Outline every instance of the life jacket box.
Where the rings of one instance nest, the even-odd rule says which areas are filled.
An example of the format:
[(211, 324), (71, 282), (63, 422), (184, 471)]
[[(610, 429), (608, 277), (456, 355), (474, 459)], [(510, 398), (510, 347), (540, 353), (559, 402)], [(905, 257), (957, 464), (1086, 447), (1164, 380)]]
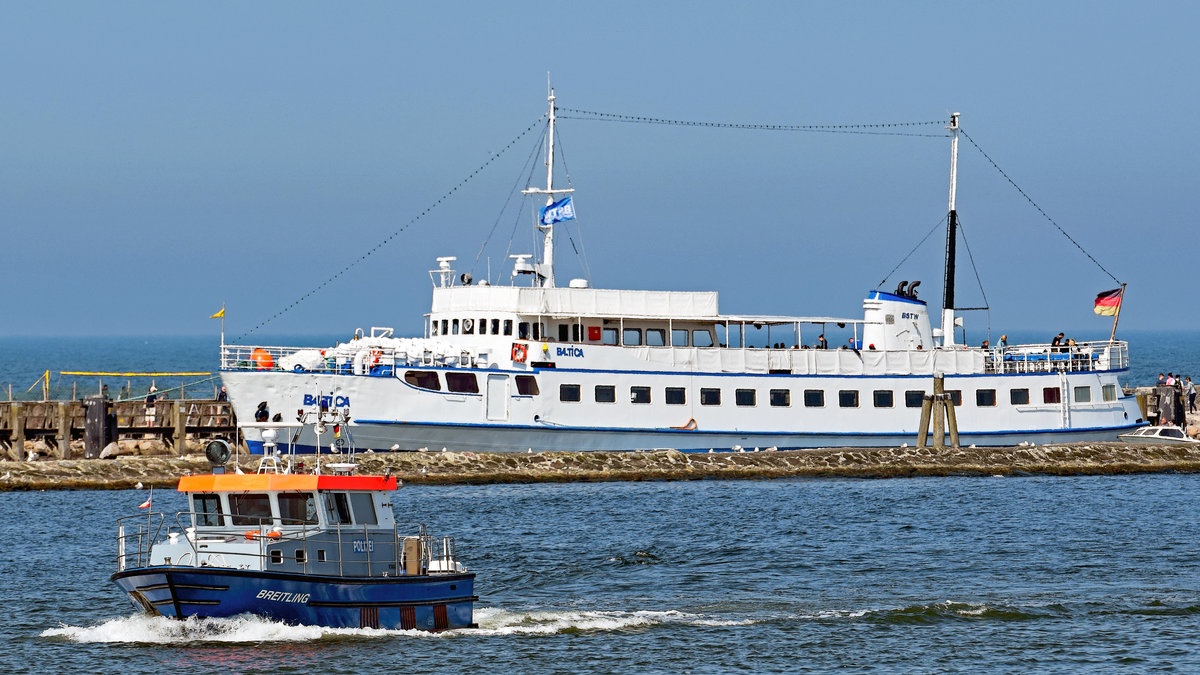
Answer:
[(416, 575), (420, 574), (421, 551), (421, 542), (419, 537), (405, 537), (403, 544), (403, 556), (402, 563), (405, 575)]

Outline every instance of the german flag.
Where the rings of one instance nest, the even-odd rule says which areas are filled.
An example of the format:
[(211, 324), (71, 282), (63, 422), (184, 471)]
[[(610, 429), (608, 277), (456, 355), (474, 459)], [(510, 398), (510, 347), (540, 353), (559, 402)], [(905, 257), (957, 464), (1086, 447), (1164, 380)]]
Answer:
[(1102, 292), (1098, 294), (1095, 300), (1094, 311), (1096, 315), (1113, 316), (1117, 314), (1123, 298), (1123, 288), (1119, 288)]

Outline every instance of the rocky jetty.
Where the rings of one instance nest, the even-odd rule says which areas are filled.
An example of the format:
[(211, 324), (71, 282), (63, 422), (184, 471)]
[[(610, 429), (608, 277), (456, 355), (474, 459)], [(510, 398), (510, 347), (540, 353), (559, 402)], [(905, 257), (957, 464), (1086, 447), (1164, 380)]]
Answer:
[[(460, 484), (725, 479), (751, 479), (844, 477), (873, 478), (932, 476), (1031, 475), (1087, 475), (1162, 472), (1200, 472), (1200, 448), (1181, 446), (1126, 445), (1118, 442), (996, 448), (850, 448), (724, 453), (683, 453), (672, 450), (648, 452), (580, 452), (490, 453), (458, 452), (360, 453), (356, 458), (361, 474), (381, 474), (388, 470), (405, 482), (415, 484)], [(169, 456), (122, 455), (112, 459), (0, 462), (0, 491), (58, 489), (127, 489), (137, 486), (174, 487), (181, 475), (210, 472), (209, 464), (201, 455)], [(256, 458), (243, 461), (239, 467), (248, 474), (257, 470)], [(322, 461), (336, 461), (327, 454)]]

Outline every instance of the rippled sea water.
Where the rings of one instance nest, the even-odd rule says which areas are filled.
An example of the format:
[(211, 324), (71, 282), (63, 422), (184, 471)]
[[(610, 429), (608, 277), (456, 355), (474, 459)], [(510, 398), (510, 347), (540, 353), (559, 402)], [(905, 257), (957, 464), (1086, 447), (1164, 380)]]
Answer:
[[(761, 672), (766, 671), (975, 672), (1200, 669), (1200, 572), (1197, 512), (1200, 476), (1163, 474), (1143, 476), (739, 481), (404, 487), (395, 503), (400, 522), (426, 522), (434, 532), (457, 535), (460, 555), (478, 577), (477, 629), (431, 635), (406, 631), (336, 630), (282, 625), (252, 618), (178, 622), (139, 615), (109, 581), (115, 554), (113, 518), (135, 511), (145, 491), (0, 493), (0, 555), (5, 571), (0, 668), (6, 671), (175, 672), (576, 672)], [(172, 511), (184, 504), (177, 494), (156, 491), (155, 509)]]

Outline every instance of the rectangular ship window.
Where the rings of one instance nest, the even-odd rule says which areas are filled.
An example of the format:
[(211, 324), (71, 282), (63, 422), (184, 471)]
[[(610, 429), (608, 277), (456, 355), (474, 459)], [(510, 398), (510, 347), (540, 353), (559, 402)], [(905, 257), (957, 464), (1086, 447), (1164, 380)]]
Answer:
[(518, 325), (518, 339), (526, 340), (530, 338), (530, 324), (527, 322), (520, 322)]
[(232, 494), (228, 496), (232, 517), (232, 522), (234, 526), (249, 525), (258, 526), (271, 519), (272, 515), (270, 501), (267, 494)]
[(567, 324), (560, 324), (558, 327), (558, 340), (561, 342), (568, 342), (570, 326)]
[(459, 319), (453, 319), (451, 322), (451, 334), (455, 335), (459, 334)]
[(450, 392), (461, 393), (479, 393), (479, 387), (477, 378), (474, 373), (446, 372), (446, 378), (447, 388)]
[(804, 390), (804, 405), (807, 407), (824, 407), (824, 390)]
[(721, 390), (718, 388), (701, 388), (700, 393), (700, 399), (701, 405), (710, 406), (716, 406), (721, 404)]
[(313, 493), (291, 492), (280, 492), (277, 497), (282, 525), (317, 524), (316, 501)]
[(1114, 384), (1106, 384), (1102, 386), (1102, 397), (1105, 402), (1109, 402), (1117, 400), (1117, 386)]
[(1091, 386), (1084, 386), (1076, 386), (1073, 391), (1074, 395), (1074, 401), (1077, 403), (1091, 403)]
[(712, 334), (706, 329), (692, 330), (692, 344), (696, 347), (709, 347), (713, 346)]
[(478, 320), (479, 331), (478, 332), (482, 335), (487, 334), (487, 327), (488, 321), (485, 317)]
[(1061, 390), (1057, 387), (1047, 387), (1043, 389), (1043, 402), (1046, 404), (1056, 404), (1061, 403)]
[(894, 393), (890, 390), (875, 390), (873, 393), (874, 407), (885, 408), (889, 408), (894, 407)]
[(603, 328), (602, 335), (602, 343), (606, 345), (618, 345), (618, 330), (615, 328)]
[(647, 346), (666, 346), (666, 329), (646, 329), (645, 334)]
[(1026, 388), (1010, 389), (1010, 403), (1013, 405), (1029, 405), (1029, 390)]
[(572, 331), (572, 342), (581, 342), (581, 328), (580, 324), (576, 323), (571, 325)]
[(197, 493), (192, 495), (193, 509), (196, 513), (196, 526), (224, 526), (220, 497), (216, 494), (205, 494)]
[(415, 387), (435, 391), (440, 391), (440, 385), (438, 373), (430, 371), (407, 371), (404, 376), (405, 382)]
[(688, 338), (688, 329), (673, 329), (671, 332), (671, 336), (672, 346), (681, 347), (687, 347), (689, 343)]
[(859, 407), (859, 390), (839, 390), (839, 407)]
[(976, 405), (980, 407), (994, 407), (996, 404), (996, 390), (992, 389), (980, 389), (976, 391)]
[(519, 395), (536, 396), (540, 393), (535, 376), (529, 375), (516, 375), (515, 378), (516, 387)]
[(790, 407), (790, 390), (786, 389), (772, 389), (770, 392), (770, 405), (774, 407)]
[(665, 390), (665, 402), (669, 405), (684, 405), (686, 402), (686, 392), (685, 388), (679, 387), (667, 387)]
[[(496, 335), (500, 334), (500, 319), (491, 319), (491, 334)], [(511, 335), (511, 321), (505, 321), (506, 329), (505, 335)]]
[(378, 524), (373, 497), (370, 493), (362, 492), (352, 492), (349, 495), (354, 516), (355, 523), (359, 525), (374, 525)]
[(512, 335), (513, 324), (513, 320), (509, 319), (505, 319), (503, 323), (503, 335), (508, 336)]
[(602, 403), (615, 403), (615, 385), (595, 385), (595, 401)]
[(560, 384), (560, 401), (569, 402), (579, 402), (581, 399), (581, 386), (578, 384)]
[(642, 345), (641, 330), (636, 328), (625, 328), (623, 332), (623, 344), (627, 346), (637, 346)]
[(920, 390), (907, 390), (905, 393), (905, 406), (911, 408), (918, 408), (922, 406), (925, 394), (925, 392)]
[(631, 403), (643, 404), (647, 404), (651, 402), (651, 388), (646, 386), (634, 386), (630, 388), (630, 397)]
[(737, 389), (735, 392), (735, 404), (742, 407), (755, 406), (756, 404), (756, 390), (752, 389)]

